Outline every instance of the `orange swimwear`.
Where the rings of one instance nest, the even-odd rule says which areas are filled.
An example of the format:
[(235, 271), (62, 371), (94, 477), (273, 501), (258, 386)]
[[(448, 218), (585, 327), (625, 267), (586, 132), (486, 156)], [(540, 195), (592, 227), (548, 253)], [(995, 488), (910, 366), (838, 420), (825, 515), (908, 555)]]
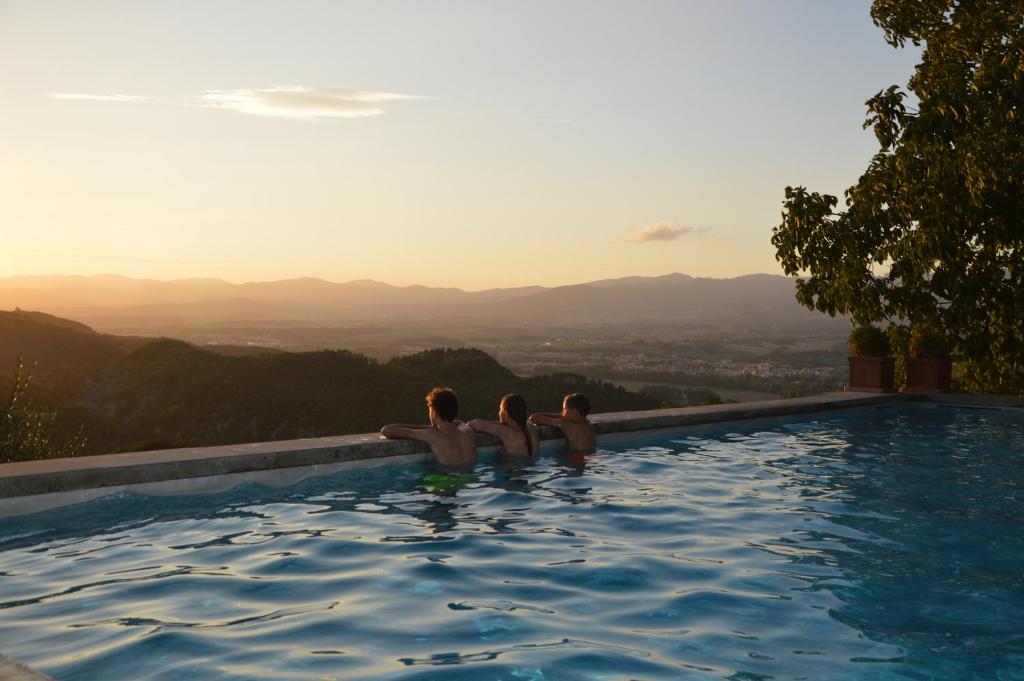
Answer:
[(575, 465), (584, 465), (590, 458), (598, 455), (597, 450), (591, 450), (589, 451), (570, 451), (567, 453), (570, 462)]

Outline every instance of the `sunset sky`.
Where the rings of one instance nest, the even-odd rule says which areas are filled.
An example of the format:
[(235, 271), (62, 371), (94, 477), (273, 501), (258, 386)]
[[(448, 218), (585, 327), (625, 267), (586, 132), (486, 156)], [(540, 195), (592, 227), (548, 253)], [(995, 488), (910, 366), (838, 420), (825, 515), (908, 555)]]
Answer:
[(778, 271), (769, 242), (787, 183), (838, 194), (856, 180), (876, 146), (870, 131), (861, 130), (865, 99), (892, 83), (905, 83), (917, 58), (916, 50), (893, 51), (870, 21), (868, 0), (686, 1), (345, 2), (0, 0), (0, 274), (119, 274), (160, 278), (219, 277), (238, 282), (310, 275), (338, 281), (362, 278), (474, 289), (532, 284), (554, 285), (610, 277), (680, 272), (715, 277)]

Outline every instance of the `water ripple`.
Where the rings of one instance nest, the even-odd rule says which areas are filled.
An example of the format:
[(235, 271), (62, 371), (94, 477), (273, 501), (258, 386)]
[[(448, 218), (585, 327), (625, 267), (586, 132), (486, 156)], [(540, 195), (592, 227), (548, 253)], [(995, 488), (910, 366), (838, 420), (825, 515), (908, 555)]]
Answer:
[(904, 407), (741, 425), (712, 426), (644, 436), (581, 461), (547, 451), (527, 465), (487, 460), (461, 485), (440, 491), (423, 479), (427, 465), (357, 470), (271, 489), (249, 484), (218, 495), (151, 498), (127, 494), (5, 522), (0, 530), (0, 636), (6, 652), (60, 679), (456, 679), (804, 679), (1020, 678), (1024, 639), (1018, 622), (1024, 603), (1024, 419), (1014, 413)]
[(552, 643), (527, 644), (508, 646), (504, 648), (472, 653), (440, 653), (434, 654), (427, 658), (399, 658), (399, 662), (408, 666), (419, 665), (447, 665), (494, 660), (501, 655), (513, 652), (527, 652), (531, 653), (570, 648), (579, 649), (595, 649), (644, 658), (649, 657), (650, 653), (646, 651), (582, 640), (566, 639)]
[(331, 610), (338, 605), (338, 600), (327, 603), (309, 606), (283, 609), (260, 615), (218, 622), (192, 622), (170, 621), (148, 618), (141, 618), (131, 617), (100, 620), (67, 625), (71, 628), (82, 628), (100, 626), (109, 626), (136, 627), (140, 626), (153, 627), (152, 633), (163, 629), (186, 628), (219, 628), (273, 621), (288, 617), (321, 611)]

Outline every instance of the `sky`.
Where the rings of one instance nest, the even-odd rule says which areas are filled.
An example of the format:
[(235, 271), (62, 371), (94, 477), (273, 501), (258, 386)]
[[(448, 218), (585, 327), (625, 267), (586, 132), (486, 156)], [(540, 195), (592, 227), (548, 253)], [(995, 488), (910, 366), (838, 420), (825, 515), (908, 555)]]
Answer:
[(0, 274), (114, 274), (162, 279), (216, 276), (236, 282), (310, 276), (336, 281), (369, 278), (399, 285), (453, 286), (471, 290), (524, 285), (558, 285), (611, 277), (679, 272), (717, 278), (780, 270), (769, 240), (788, 184), (839, 195), (857, 180), (877, 146), (871, 132), (862, 130), (864, 100), (888, 85), (906, 82), (919, 55), (914, 49), (894, 50), (870, 21), (868, 0), (623, 0), (407, 1), (123, 0), (0, 0)]

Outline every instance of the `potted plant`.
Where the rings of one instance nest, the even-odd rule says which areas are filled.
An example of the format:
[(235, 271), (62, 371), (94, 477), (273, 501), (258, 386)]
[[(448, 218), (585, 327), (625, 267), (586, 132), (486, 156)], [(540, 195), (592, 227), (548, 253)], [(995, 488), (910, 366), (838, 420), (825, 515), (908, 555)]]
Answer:
[(950, 391), (952, 367), (948, 343), (942, 331), (934, 327), (925, 326), (912, 328), (909, 344), (909, 354), (906, 360), (906, 381), (904, 391), (938, 393)]
[(888, 337), (882, 330), (870, 325), (863, 325), (854, 328), (851, 332), (848, 341), (850, 354), (848, 358), (849, 366), (849, 376), (847, 389), (851, 391), (880, 392), (895, 392), (895, 358), (891, 356), (891, 350)]

